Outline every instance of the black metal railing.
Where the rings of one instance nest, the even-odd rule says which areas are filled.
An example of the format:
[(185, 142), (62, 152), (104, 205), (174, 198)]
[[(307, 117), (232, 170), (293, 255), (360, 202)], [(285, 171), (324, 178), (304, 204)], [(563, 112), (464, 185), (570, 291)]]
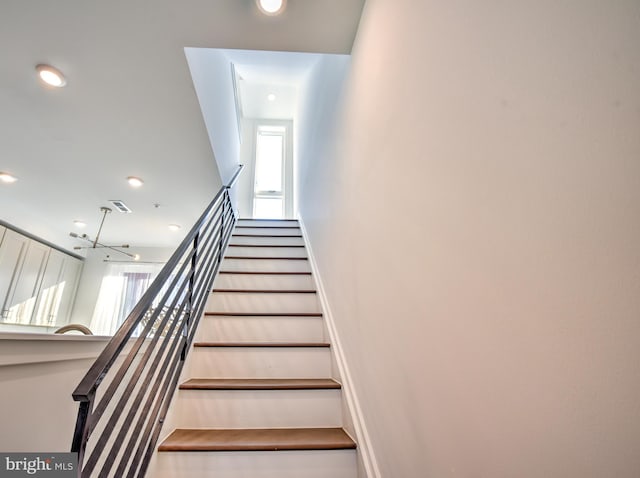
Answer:
[(124, 477), (135, 478), (144, 476), (156, 446), (167, 411), (191, 343), (236, 220), (229, 194), (242, 168), (241, 164), (229, 184), (223, 187), (215, 197), (94, 363), (73, 393), (74, 400), (80, 402), (71, 451), (78, 453), (78, 477)]

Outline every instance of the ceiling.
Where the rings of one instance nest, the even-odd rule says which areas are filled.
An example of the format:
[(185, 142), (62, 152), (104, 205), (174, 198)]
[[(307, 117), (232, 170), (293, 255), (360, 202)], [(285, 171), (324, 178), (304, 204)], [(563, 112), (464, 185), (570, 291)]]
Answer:
[[(293, 119), (296, 113), (298, 90), (307, 78), (322, 55), (310, 53), (249, 51), (239, 50), (224, 50), (225, 55), (229, 58), (235, 68), (237, 78), (242, 114), (244, 118)], [(274, 95), (274, 99), (270, 100), (268, 95)]]
[[(94, 236), (101, 218), (99, 208), (112, 199), (123, 200), (134, 212), (130, 214), (111, 213), (100, 238), (107, 243), (129, 243), (136, 246), (175, 246), (220, 187), (214, 154), (219, 145), (210, 143), (185, 57), (184, 47), (327, 53), (350, 53), (364, 0), (289, 0), (284, 14), (278, 17), (260, 16), (252, 0), (175, 0), (88, 2), (84, 0), (1, 0), (0, 5), (0, 128), (0, 171), (10, 172), (20, 179), (14, 184), (0, 184), (0, 219), (69, 250), (79, 242), (69, 236), (76, 218), (89, 224), (83, 232)], [(245, 95), (265, 96), (260, 90), (278, 77), (281, 99), (285, 98), (299, 70), (271, 67), (268, 59), (252, 59), (241, 52), (231, 52), (248, 88)], [(66, 74), (68, 86), (58, 90), (43, 88), (35, 78), (35, 64), (48, 62)], [(144, 178), (143, 188), (133, 189), (124, 180), (131, 175)], [(167, 229), (169, 222), (183, 225), (177, 234)], [(255, 73), (265, 74), (272, 79), (260, 84)]]
[[(239, 88), (239, 95), (241, 103), (243, 117), (250, 118), (293, 119), (297, 105), (297, 95), (299, 87), (305, 80), (321, 55), (308, 53), (276, 52), (270, 52), (235, 50), (225, 50), (224, 52), (235, 67)], [(267, 99), (270, 94), (275, 96), (274, 100)]]

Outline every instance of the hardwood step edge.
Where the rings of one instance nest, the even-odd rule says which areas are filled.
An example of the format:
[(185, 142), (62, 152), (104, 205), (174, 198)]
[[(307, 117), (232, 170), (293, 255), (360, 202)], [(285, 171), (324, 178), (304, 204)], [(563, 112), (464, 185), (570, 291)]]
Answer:
[(312, 275), (312, 271), (234, 271), (227, 270), (223, 271), (219, 271), (218, 274), (234, 274), (257, 275)]
[(159, 452), (178, 451), (275, 451), (356, 449), (357, 445), (346, 432), (343, 428), (273, 428), (271, 429), (176, 429), (166, 438), (158, 448)]
[(289, 245), (285, 244), (228, 244), (228, 247), (244, 247), (267, 248), (305, 248), (305, 245), (301, 244), (293, 244)]
[(208, 342), (200, 341), (198, 342), (194, 342), (194, 347), (209, 348), (329, 348), (331, 344), (324, 342), (247, 342)]
[(233, 316), (244, 317), (248, 316), (263, 317), (323, 317), (322, 313), (318, 312), (266, 312), (228, 312), (230, 311), (223, 312), (219, 312), (205, 312), (204, 316)]
[(300, 225), (296, 226), (292, 225), (291, 226), (281, 225), (244, 225), (236, 224), (235, 228), (238, 229), (245, 229), (249, 228), (258, 229), (300, 229)]
[(267, 219), (247, 218), (238, 218), (237, 221), (255, 221), (276, 222), (298, 222), (298, 220), (296, 219)]
[(179, 389), (184, 390), (271, 390), (333, 390), (342, 388), (340, 383), (332, 379), (218, 379), (192, 378), (180, 384)]
[(225, 256), (224, 259), (229, 259), (252, 260), (308, 260), (308, 257), (274, 257), (252, 256)]
[(317, 291), (312, 289), (246, 289), (224, 288), (215, 288), (210, 292), (229, 293), (245, 293), (268, 294), (274, 293), (293, 294), (317, 294)]
[(257, 234), (232, 234), (232, 237), (254, 237), (285, 238), (301, 238), (304, 236), (300, 235), (277, 235)]

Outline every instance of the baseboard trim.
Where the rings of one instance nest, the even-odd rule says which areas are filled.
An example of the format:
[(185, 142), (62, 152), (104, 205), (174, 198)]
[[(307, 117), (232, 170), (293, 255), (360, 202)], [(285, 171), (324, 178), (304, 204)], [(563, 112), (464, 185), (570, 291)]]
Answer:
[(367, 429), (358, 397), (354, 389), (350, 371), (347, 363), (333, 317), (327, 296), (317, 264), (311, 242), (302, 217), (298, 218), (304, 241), (307, 247), (309, 263), (317, 285), (317, 295), (320, 302), (330, 338), (331, 347), (334, 354), (341, 378), (342, 388), (353, 423), (356, 435), (355, 439), (358, 445), (358, 450), (361, 456), (366, 478), (381, 478), (380, 472), (371, 442), (370, 436)]

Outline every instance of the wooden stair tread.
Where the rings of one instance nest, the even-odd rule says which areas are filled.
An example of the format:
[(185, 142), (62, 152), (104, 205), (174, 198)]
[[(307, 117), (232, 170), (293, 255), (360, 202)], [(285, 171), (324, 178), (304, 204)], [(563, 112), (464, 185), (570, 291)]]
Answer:
[(253, 275), (312, 275), (312, 272), (300, 271), (219, 271), (219, 274), (237, 274), (242, 275), (240, 274)]
[(297, 224), (298, 220), (296, 219), (270, 219), (250, 218), (238, 218), (238, 221), (250, 221), (271, 222), (296, 222)]
[(294, 244), (290, 245), (284, 244), (228, 244), (228, 247), (244, 247), (267, 248), (305, 248), (305, 245)]
[(228, 348), (233, 347), (268, 348), (326, 348), (330, 347), (330, 344), (325, 342), (252, 342), (207, 342), (202, 341), (193, 343), (195, 347), (224, 347)]
[(295, 225), (235, 225), (236, 229), (241, 228), (267, 229), (300, 229), (300, 227)]
[(231, 237), (268, 237), (272, 238), (274, 237), (279, 238), (277, 237), (290, 238), (301, 238), (304, 236), (300, 235), (278, 235), (256, 234), (237, 234), (233, 233)]
[(308, 260), (308, 257), (274, 257), (252, 256), (229, 256), (231, 255), (223, 257), (226, 259), (239, 259), (262, 260)]
[(297, 312), (267, 312), (269, 313), (261, 312), (205, 312), (205, 316), (234, 316), (243, 317), (247, 316), (266, 317), (322, 317), (322, 313), (318, 312), (303, 312), (305, 313)]
[(267, 451), (290, 450), (319, 450), (356, 449), (356, 444), (345, 432), (342, 428), (287, 428), (283, 429), (175, 429), (163, 442), (157, 450), (162, 451)]
[(199, 378), (193, 378), (181, 384), (179, 389), (186, 390), (305, 390), (328, 389), (341, 389), (341, 384), (332, 379), (221, 379)]
[(318, 291), (311, 289), (249, 289), (227, 288), (216, 288), (211, 290), (212, 292), (233, 293), (263, 293), (267, 294), (274, 293), (301, 294), (316, 294)]

